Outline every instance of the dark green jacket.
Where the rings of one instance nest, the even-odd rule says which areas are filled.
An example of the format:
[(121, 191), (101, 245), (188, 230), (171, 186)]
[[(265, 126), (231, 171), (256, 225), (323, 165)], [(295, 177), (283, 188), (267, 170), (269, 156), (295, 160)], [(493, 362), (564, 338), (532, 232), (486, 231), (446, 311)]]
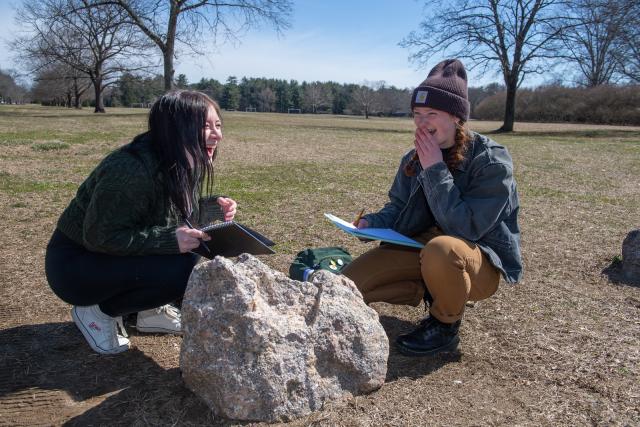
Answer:
[[(69, 238), (91, 251), (117, 255), (178, 254), (179, 249), (175, 234), (178, 224), (178, 218), (171, 204), (163, 183), (163, 177), (159, 167), (159, 161), (152, 149), (148, 136), (143, 136), (109, 154), (91, 173), (78, 189), (76, 195), (59, 219), (57, 228)], [(217, 206), (215, 197), (208, 200), (208, 216), (219, 216), (219, 212), (211, 213)], [(198, 217), (198, 212), (193, 216)]]

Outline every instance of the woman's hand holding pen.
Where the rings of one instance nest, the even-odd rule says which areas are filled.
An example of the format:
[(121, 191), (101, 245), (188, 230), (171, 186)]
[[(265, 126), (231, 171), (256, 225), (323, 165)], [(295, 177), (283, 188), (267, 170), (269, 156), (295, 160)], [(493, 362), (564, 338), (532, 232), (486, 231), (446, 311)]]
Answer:
[(431, 134), (429, 131), (417, 128), (415, 132), (415, 142), (416, 152), (418, 155), (422, 168), (425, 169), (439, 162), (443, 161), (442, 151), (434, 134)]
[(354, 222), (355, 227), (359, 229), (367, 228), (368, 226), (368, 221), (365, 219), (359, 219), (356, 225)]
[(176, 229), (176, 237), (179, 247), (180, 253), (184, 253), (189, 252), (194, 249), (200, 246), (201, 240), (206, 241), (211, 240), (211, 237), (206, 233), (196, 229), (190, 228), (187, 226), (181, 226)]
[(218, 197), (217, 202), (222, 209), (224, 216), (224, 221), (228, 221), (233, 220), (234, 216), (235, 216), (237, 207), (237, 203), (232, 199), (224, 197)]
[(353, 222), (353, 224), (356, 228), (360, 229), (369, 227), (368, 226), (368, 222), (367, 220), (362, 218), (362, 217), (364, 213), (364, 209), (362, 209)]

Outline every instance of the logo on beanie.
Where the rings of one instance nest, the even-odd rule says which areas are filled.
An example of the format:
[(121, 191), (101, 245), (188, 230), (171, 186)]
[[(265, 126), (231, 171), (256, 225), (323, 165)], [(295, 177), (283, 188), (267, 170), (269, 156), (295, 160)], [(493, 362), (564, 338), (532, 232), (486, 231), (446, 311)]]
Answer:
[(418, 91), (416, 94), (415, 99), (415, 103), (418, 104), (424, 104), (426, 101), (428, 93), (427, 91)]

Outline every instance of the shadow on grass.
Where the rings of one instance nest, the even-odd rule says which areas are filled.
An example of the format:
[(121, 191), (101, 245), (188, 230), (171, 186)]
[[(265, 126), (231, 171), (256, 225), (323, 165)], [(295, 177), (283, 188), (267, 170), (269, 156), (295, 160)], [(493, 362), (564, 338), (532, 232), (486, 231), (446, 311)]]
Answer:
[(623, 263), (619, 258), (614, 258), (610, 265), (603, 269), (601, 273), (607, 277), (611, 283), (618, 285), (628, 286), (635, 287), (640, 287), (640, 277), (634, 278), (629, 277), (624, 274), (623, 267)]
[[(46, 408), (48, 402), (32, 402), (30, 397), (24, 402), (26, 406), (33, 405), (44, 410), (43, 417), (56, 413), (60, 418), (40, 421), (72, 426), (79, 425), (123, 425), (144, 424), (159, 425), (194, 424), (226, 426), (246, 424), (241, 422), (215, 417), (206, 404), (185, 387), (178, 368), (164, 369), (151, 358), (135, 348), (120, 354), (108, 356), (95, 354), (89, 347), (72, 322), (62, 322), (19, 326), (0, 331), (0, 399), (18, 395), (27, 390), (63, 391), (77, 403), (66, 408), (60, 406), (60, 401), (49, 403), (57, 406), (53, 412)], [(411, 358), (399, 354), (392, 345), (388, 362), (387, 383), (403, 377), (419, 378), (435, 371), (447, 363), (458, 361), (461, 357), (455, 353), (433, 358)], [(390, 316), (381, 316), (381, 321), (392, 343), (397, 335), (408, 331), (416, 325)], [(83, 407), (88, 408), (79, 414)]]
[(386, 332), (389, 338), (390, 348), (390, 352), (388, 360), (386, 382), (391, 382), (401, 378), (408, 378), (417, 379), (423, 377), (432, 373), (449, 363), (458, 362), (462, 359), (459, 352), (445, 353), (432, 357), (410, 357), (399, 353), (395, 345), (395, 340), (397, 336), (409, 332), (415, 328), (416, 324), (393, 317), (381, 315), (380, 321)]
[[(66, 420), (65, 425), (130, 425), (142, 423), (151, 425), (189, 423), (225, 425), (225, 421), (215, 419), (209, 408), (184, 386), (178, 368), (164, 369), (141, 351), (134, 349), (112, 356), (99, 355), (92, 352), (72, 322), (20, 326), (0, 331), (0, 399), (12, 394), (34, 389), (64, 391), (78, 404), (89, 409), (69, 420), (70, 415), (79, 413), (77, 407), (68, 407), (69, 415), (57, 420), (40, 420), (44, 423), (57, 424)], [(24, 402), (44, 409), (47, 402)], [(64, 414), (65, 408), (56, 407), (54, 413)], [(99, 400), (106, 395), (106, 399)]]

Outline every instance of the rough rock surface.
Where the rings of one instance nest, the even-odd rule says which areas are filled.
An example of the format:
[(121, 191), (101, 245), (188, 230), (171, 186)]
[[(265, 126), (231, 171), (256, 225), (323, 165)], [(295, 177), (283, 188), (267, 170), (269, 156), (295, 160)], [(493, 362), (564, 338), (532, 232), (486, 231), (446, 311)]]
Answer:
[(200, 397), (219, 415), (232, 419), (267, 421), (289, 420), (322, 408), (324, 402), (370, 392), (382, 386), (386, 376), (389, 342), (376, 312), (364, 304), (360, 293), (352, 282), (345, 277), (323, 272), (315, 276), (312, 283), (295, 281), (272, 269), (251, 255), (243, 254), (235, 261), (220, 257), (196, 266), (190, 278), (182, 307), (183, 339), (180, 362), (183, 378), (187, 386)]
[(623, 242), (622, 249), (622, 261), (623, 259), (622, 267), (624, 278), (634, 283), (640, 282), (640, 229), (635, 229), (628, 233)]

